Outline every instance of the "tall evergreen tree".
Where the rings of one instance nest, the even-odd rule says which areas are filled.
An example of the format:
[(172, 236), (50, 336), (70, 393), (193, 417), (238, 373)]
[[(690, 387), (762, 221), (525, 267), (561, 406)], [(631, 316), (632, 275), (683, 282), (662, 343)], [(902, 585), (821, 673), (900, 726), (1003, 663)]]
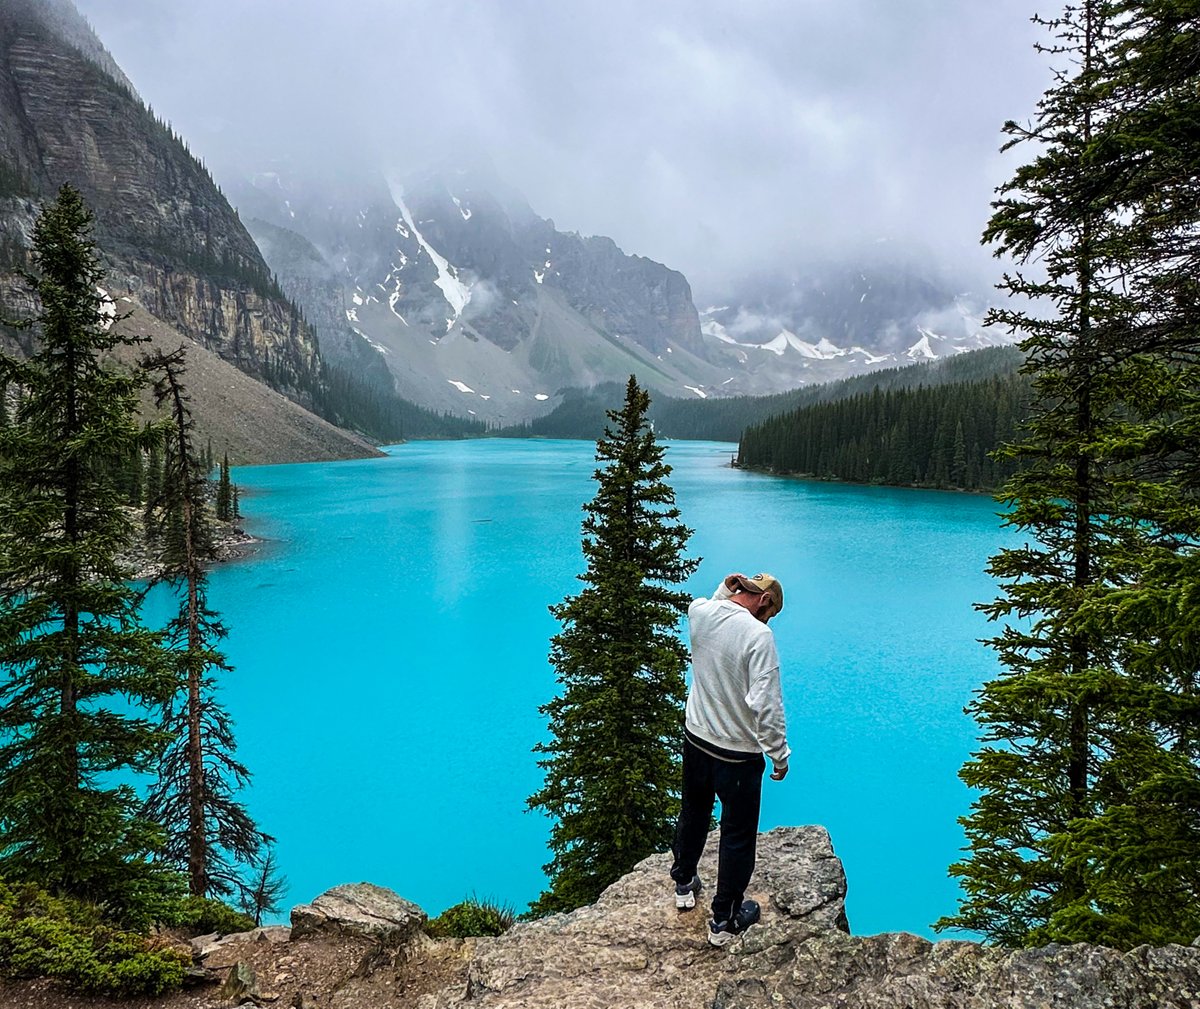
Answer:
[(5, 377), (24, 391), (14, 423), (0, 431), (0, 670), (0, 873), (38, 883), (57, 892), (105, 904), (117, 915), (138, 916), (170, 880), (150, 858), (161, 843), (161, 830), (143, 816), (131, 786), (121, 783), (130, 771), (149, 771), (165, 740), (151, 720), (136, 715), (138, 706), (156, 707), (167, 696), (171, 683), (159, 637), (138, 624), (139, 598), (118, 558), (133, 534), (114, 477), (138, 444), (137, 378), (105, 362), (114, 347), (133, 342), (114, 333), (97, 290), (104, 280), (91, 236), (91, 216), (77, 192), (65, 185), (37, 219), (33, 236), (34, 274), (27, 278), (41, 311), (22, 325), (35, 327), (36, 351), (26, 362), (0, 357)]
[[(1145, 215), (1162, 220), (1155, 192), (1131, 199), (1130, 184), (1152, 163), (1194, 192), (1197, 161), (1185, 164), (1131, 128), (1147, 98), (1143, 80), (1129, 78), (1130, 53), (1146, 46), (1146, 11), (1180, 6), (1086, 1), (1045, 23), (1055, 36), (1052, 52), (1068, 61), (1029, 129), (1007, 124), (1014, 143), (1033, 140), (1039, 152), (1002, 191), (985, 238), (1020, 261), (1044, 264), (1045, 278), (1006, 277), (1008, 291), (1049, 307), (993, 312), (993, 320), (1022, 333), (1036, 401), (1022, 438), (1006, 451), (1024, 466), (1006, 487), (1011, 524), (1032, 537), (1024, 547), (1001, 551), (990, 564), (1005, 594), (985, 609), (992, 618), (1012, 621), (994, 641), (1007, 670), (981, 690), (971, 709), (984, 728), (983, 747), (963, 768), (962, 779), (982, 792), (964, 822), (969, 844), (967, 858), (951, 868), (966, 890), (959, 912), (938, 925), (972, 928), (1007, 944), (1091, 940), (1120, 946), (1189, 939), (1200, 926), (1196, 905), (1198, 780), (1194, 731), (1196, 650), (1169, 655), (1189, 618), (1146, 590), (1148, 577), (1194, 555), (1195, 495), (1176, 480), (1179, 462), (1196, 451), (1162, 453), (1164, 426), (1183, 432), (1173, 419), (1196, 386), (1177, 352), (1196, 347), (1195, 325), (1164, 324), (1150, 297), (1164, 266)], [(1191, 541), (1169, 525), (1178, 518), (1192, 523)], [(1183, 90), (1197, 92), (1194, 54)], [(1195, 234), (1195, 199), (1185, 213)], [(1172, 405), (1168, 390), (1184, 391), (1189, 393)]]
[(191, 894), (201, 896), (226, 896), (246, 888), (245, 869), (253, 870), (266, 839), (234, 794), (249, 782), (249, 770), (237, 760), (231, 720), (215, 697), (215, 672), (230, 670), (216, 644), (227, 632), (207, 603), (207, 570), (217, 556), (207, 501), (208, 482), (203, 460), (194, 443), (190, 400), (183, 383), (185, 355), (183, 346), (169, 354), (158, 352), (143, 359), (142, 367), (155, 377), (155, 401), (170, 417), (165, 439), (164, 479), (159, 499), (152, 503), (152, 515), (157, 525), (162, 577), (180, 593), (180, 611), (166, 631), (177, 662), (178, 689), (165, 708), (164, 728), (174, 737), (160, 765), (157, 783), (146, 802), (147, 815), (163, 825), (168, 835), (163, 856), (186, 870)]
[(222, 460), (215, 500), (216, 517), (221, 521), (226, 522), (233, 521), (233, 505), (232, 486), (230, 476), (230, 466), (227, 451)]
[(691, 531), (680, 522), (664, 453), (646, 419), (650, 396), (630, 377), (622, 410), (609, 412), (610, 425), (597, 443), (596, 497), (583, 507), (582, 544), (587, 570), (579, 577), (586, 588), (550, 609), (564, 627), (552, 640), (550, 656), (563, 692), (539, 711), (548, 716), (551, 740), (534, 748), (546, 773), (544, 785), (528, 803), (553, 818), (549, 888), (532, 907), (539, 914), (569, 910), (589, 902), (646, 855), (669, 848), (679, 807), (680, 752), (687, 652), (676, 631), (690, 598), (676, 587), (693, 573), (699, 562), (683, 556)]

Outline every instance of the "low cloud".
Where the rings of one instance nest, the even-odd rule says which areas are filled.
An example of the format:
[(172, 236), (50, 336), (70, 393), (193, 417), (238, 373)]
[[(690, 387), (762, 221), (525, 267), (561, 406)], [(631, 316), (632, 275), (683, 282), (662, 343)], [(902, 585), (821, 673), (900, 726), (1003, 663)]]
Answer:
[(349, 0), (337, 5), (311, 0), (204, 0), (167, 5), (158, 0), (77, 0), (144, 97), (180, 131), (221, 177), (280, 158), (334, 172), (371, 166), (403, 174), (464, 149), (485, 151), (536, 210), (564, 229), (611, 236), (624, 248), (684, 271), (701, 297), (719, 293), (726, 278), (832, 255), (877, 236), (918, 240), (952, 263), (973, 257), (993, 189), (1020, 160), (998, 155), (1001, 122), (1029, 117), (1050, 73), (1030, 47), (1038, 36), (1027, 0), (1004, 0), (958, 7), (934, 0), (813, 0), (807, 4), (762, 0), (736, 5), (710, 0), (467, 3), (463, 0)]

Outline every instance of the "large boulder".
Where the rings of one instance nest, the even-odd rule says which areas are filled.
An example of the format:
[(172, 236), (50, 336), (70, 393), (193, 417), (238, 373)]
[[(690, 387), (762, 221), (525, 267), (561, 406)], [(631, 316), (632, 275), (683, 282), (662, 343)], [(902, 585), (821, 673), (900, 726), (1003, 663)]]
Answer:
[(420, 907), (385, 888), (368, 883), (339, 885), (321, 894), (310, 904), (295, 906), (291, 913), (291, 939), (297, 939), (314, 934), (325, 933), (364, 937), (389, 945), (400, 945), (416, 935), (428, 916)]
[[(698, 870), (706, 888), (695, 910), (681, 913), (675, 909), (668, 854), (651, 855), (605, 891), (594, 905), (528, 923), (520, 923), (495, 940), (478, 940), (469, 969), (466, 991), (425, 997), (419, 1008), (520, 1006), (526, 1009), (574, 1007), (636, 1006), (640, 1009), (681, 1009), (708, 1005), (732, 962), (727, 949), (714, 949), (707, 942), (707, 903), (716, 878), (718, 834), (711, 834)], [(757, 869), (748, 893), (763, 907), (762, 923), (746, 935), (770, 933), (774, 944), (845, 928), (845, 875), (823, 827), (779, 828), (759, 836)]]

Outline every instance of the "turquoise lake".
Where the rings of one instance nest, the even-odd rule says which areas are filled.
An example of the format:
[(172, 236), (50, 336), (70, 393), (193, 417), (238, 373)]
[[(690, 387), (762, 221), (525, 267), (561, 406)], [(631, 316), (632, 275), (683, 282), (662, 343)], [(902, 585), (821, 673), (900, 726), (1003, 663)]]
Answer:
[[(549, 821), (523, 808), (542, 778), (530, 749), (546, 732), (537, 710), (557, 689), (546, 651), (557, 626), (546, 608), (579, 588), (581, 505), (593, 496), (594, 445), (588, 442), (483, 440), (406, 443), (377, 460), (236, 469), (246, 527), (266, 541), (254, 557), (214, 569), (210, 600), (231, 629), (225, 652), (236, 669), (222, 680), (221, 699), (234, 715), (241, 756), (255, 776), (246, 800), (261, 827), (276, 837), (278, 856), (290, 883), (287, 906), (308, 900), (334, 884), (366, 880), (386, 886), (435, 913), (473, 893), (523, 907), (542, 890)], [(682, 519), (695, 530), (689, 553), (704, 558), (688, 589), (707, 596), (727, 572), (771, 570), (786, 587), (786, 609), (772, 624), (780, 652), (793, 762), (784, 783), (765, 780), (761, 827), (814, 823), (826, 825), (849, 876), (848, 916), (855, 933), (904, 930), (931, 936), (930, 923), (955, 907), (957, 886), (945, 873), (964, 841), (957, 820), (971, 800), (955, 774), (975, 744), (976, 725), (961, 712), (975, 688), (999, 670), (993, 653), (977, 641), (995, 630), (972, 606), (996, 593), (984, 569), (988, 555), (1009, 539), (987, 497), (782, 480), (731, 469), (732, 445), (674, 441), (667, 450)]]

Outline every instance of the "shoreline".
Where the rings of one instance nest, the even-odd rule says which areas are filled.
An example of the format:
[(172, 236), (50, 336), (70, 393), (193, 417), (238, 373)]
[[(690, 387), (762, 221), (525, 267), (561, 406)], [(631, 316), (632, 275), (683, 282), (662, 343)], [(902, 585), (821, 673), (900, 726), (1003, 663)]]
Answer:
[(901, 484), (853, 480), (837, 477), (826, 477), (796, 472), (781, 472), (765, 467), (750, 465), (740, 465), (734, 461), (728, 465), (733, 469), (783, 479), (807, 482), (815, 482), (865, 488), (876, 488), (948, 493), (990, 497), (994, 499), (1001, 488), (975, 490), (957, 487), (943, 487), (921, 484)]
[[(260, 547), (269, 541), (252, 535), (239, 525), (232, 524), (215, 537), (216, 557), (214, 564), (223, 564), (247, 559), (258, 553)], [(129, 581), (153, 583), (161, 579), (162, 564), (150, 556), (150, 549), (145, 539), (142, 535), (135, 544), (120, 559), (132, 569)]]

